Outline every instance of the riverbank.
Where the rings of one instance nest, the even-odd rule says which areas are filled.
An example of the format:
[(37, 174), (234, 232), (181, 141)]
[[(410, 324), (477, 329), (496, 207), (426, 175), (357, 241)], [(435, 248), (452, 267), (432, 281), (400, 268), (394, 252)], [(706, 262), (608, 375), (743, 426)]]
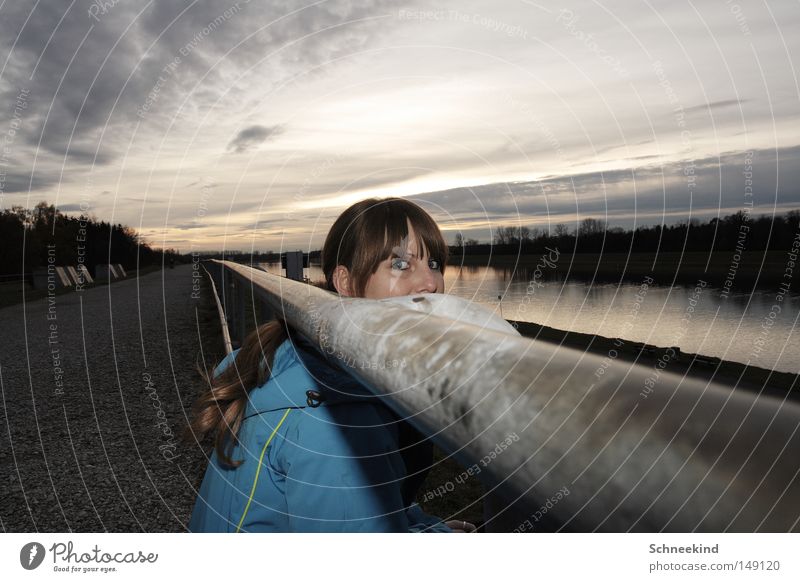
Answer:
[[(630, 253), (591, 253), (569, 254), (563, 250), (560, 254), (547, 252), (544, 256), (548, 259), (547, 268), (540, 269), (542, 279), (617, 282), (623, 281), (640, 282), (646, 275), (653, 278), (653, 285), (670, 286), (676, 283), (695, 284), (701, 279), (712, 286), (745, 290), (756, 288), (772, 288), (777, 290), (778, 285), (788, 281), (793, 291), (800, 291), (800, 273), (790, 278), (785, 277), (789, 259), (786, 251), (751, 251), (737, 255), (732, 251), (723, 251), (711, 253), (699, 252)], [(491, 267), (503, 270), (514, 269), (525, 279), (542, 260), (542, 253), (522, 255), (451, 255), (448, 267)]]
[(619, 361), (639, 364), (662, 371), (692, 376), (707, 381), (713, 380), (753, 392), (800, 401), (800, 384), (798, 375), (770, 370), (712, 357), (686, 353), (675, 347), (660, 347), (627, 340), (561, 330), (529, 322), (508, 320), (523, 336), (602, 355), (610, 362)]

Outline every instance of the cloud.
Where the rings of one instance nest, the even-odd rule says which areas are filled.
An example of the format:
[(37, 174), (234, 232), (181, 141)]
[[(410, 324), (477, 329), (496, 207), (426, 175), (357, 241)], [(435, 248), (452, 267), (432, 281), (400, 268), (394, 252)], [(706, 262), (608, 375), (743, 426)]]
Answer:
[(268, 139), (271, 139), (285, 131), (281, 125), (276, 125), (269, 127), (258, 125), (254, 125), (241, 130), (236, 137), (226, 146), (226, 151), (233, 151), (236, 153), (242, 153), (256, 147), (264, 142)]
[[(300, 8), (289, 0), (254, 0), (247, 2), (177, 0), (173, 2), (152, 2), (145, 0), (105, 3), (89, 0), (73, 2), (4, 3), (0, 20), (0, 51), (6, 61), (0, 92), (3, 113), (9, 115), (22, 90), (26, 96), (14, 145), (14, 163), (20, 172), (48, 161), (58, 165), (67, 162), (62, 182), (86, 171), (86, 166), (108, 166), (129, 151), (131, 136), (144, 140), (161, 138), (166, 127), (176, 134), (196, 127), (198, 111), (215, 103), (245, 71), (258, 75), (275, 86), (296, 75), (298, 71), (308, 71), (342, 54), (360, 50), (380, 37), (385, 24), (371, 17), (386, 11), (389, 0), (378, 0), (358, 4), (330, 2)], [(303, 37), (302, 46), (286, 51), (280, 49)], [(237, 110), (228, 110), (231, 118), (241, 113)], [(33, 183), (40, 187), (50, 182), (40, 180)], [(240, 147), (251, 147), (246, 140)]]
[[(559, 223), (574, 225), (582, 219), (591, 217), (608, 221), (610, 226), (630, 227), (663, 223), (668, 224), (693, 218), (707, 219), (749, 209), (751, 202), (753, 214), (780, 213), (800, 207), (800, 190), (796, 186), (800, 181), (800, 146), (778, 149), (753, 150), (751, 158), (743, 151), (695, 160), (611, 171), (574, 174), (545, 180), (501, 183), (423, 193), (411, 197), (430, 211), (441, 226), (462, 222), (466, 223), (464, 235), (489, 240), (488, 223), (494, 228), (515, 222), (544, 229)], [(746, 179), (752, 179), (752, 197), (745, 193)], [(686, 172), (691, 166), (694, 182), (687, 180)], [(482, 223), (481, 228), (470, 228), (470, 223)], [(752, 172), (751, 178), (745, 177), (744, 172)], [(450, 214), (442, 214), (440, 207)]]
[[(120, 198), (123, 200), (126, 200), (134, 202), (140, 202), (150, 204), (164, 204), (168, 202), (168, 200), (163, 200), (158, 198), (152, 197), (145, 198), (141, 197), (126, 197), (128, 196)], [(110, 194), (110, 192), (106, 191), (102, 194)]]
[(275, 219), (266, 219), (242, 225), (238, 227), (238, 231), (255, 231), (268, 229), (274, 227), (274, 225), (285, 225), (287, 221), (285, 218), (279, 218)]
[(45, 189), (59, 182), (59, 175), (57, 171), (47, 171), (39, 169), (32, 177), (30, 173), (25, 173), (14, 171), (3, 172), (2, 188), (0, 192), (7, 194), (18, 194), (41, 190)]
[[(745, 43), (727, 6), (698, 6), (714, 35), (696, 35), (696, 20), (677, 8), (656, 19), (646, 7), (626, 10), (622, 35), (616, 17), (587, 0), (572, 3), (579, 27), (568, 31), (557, 14), (528, 4), (445, 1), (433, 13), (419, 0), (330, 0), (302, 5), (292, 0), (175, 0), (170, 2), (77, 0), (73, 2), (5, 3), (0, 11), (0, 52), (7, 61), (0, 90), (0, 142), (14, 128), (2, 168), (8, 170), (2, 190), (14, 202), (32, 190), (68, 206), (92, 195), (94, 212), (149, 229), (171, 223), (176, 238), (205, 239), (223, 218), (238, 235), (273, 241), (275, 224), (255, 219), (293, 214), (286, 241), (318, 236), (343, 208), (361, 195), (429, 191), (416, 196), (449, 227), (469, 223), (471, 237), (487, 238), (476, 229), (509, 220), (569, 222), (579, 216), (607, 217), (610, 223), (674, 221), (693, 215), (741, 207), (742, 156), (696, 159), (697, 187), (690, 193), (679, 158), (757, 147), (758, 207), (798, 205), (799, 156), (779, 147), (795, 144), (796, 87), (787, 56), (797, 56), (799, 43), (789, 34), (786, 47), (767, 42), (781, 31), (797, 28), (799, 12), (783, 5), (746, 13), (753, 43)], [(694, 149), (687, 154), (674, 109), (682, 105)], [(630, 77), (622, 83), (598, 52), (623, 60)], [(529, 37), (507, 35), (495, 25), (518, 24)], [(261, 148), (271, 150), (252, 165), (244, 154)], [(758, 61), (773, 65), (762, 70), (753, 59), (752, 46), (759, 46)], [(615, 172), (577, 173), (604, 167), (624, 168)], [(654, 72), (653, 59), (663, 64), (663, 79)], [(451, 185), (486, 184), (444, 191)], [(780, 162), (766, 150), (772, 145), (780, 155)], [(738, 63), (732, 73), (723, 63)], [(685, 50), (671, 51), (676, 40)]]
[(731, 99), (729, 100), (723, 100), (689, 107), (684, 109), (684, 113), (703, 112), (730, 107), (736, 105), (740, 105), (749, 101), (750, 100)]
[(171, 225), (171, 228), (179, 230), (189, 230), (209, 227), (210, 225), (199, 222), (187, 222), (183, 223)]
[(82, 209), (80, 204), (66, 204), (62, 205), (57, 206), (57, 211), (66, 212), (81, 211)]

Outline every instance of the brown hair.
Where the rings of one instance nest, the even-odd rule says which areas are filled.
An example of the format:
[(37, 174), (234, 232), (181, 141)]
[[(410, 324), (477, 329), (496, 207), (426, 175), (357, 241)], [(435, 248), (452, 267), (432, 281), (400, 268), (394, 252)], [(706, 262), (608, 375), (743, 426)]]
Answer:
[[(237, 441), (237, 435), (242, 422), (250, 390), (265, 383), (270, 376), (276, 350), (289, 335), (288, 324), (280, 318), (259, 326), (245, 338), (233, 361), (222, 372), (215, 376), (198, 366), (198, 371), (209, 387), (195, 402), (192, 407), (193, 417), (184, 432), (183, 438), (190, 442), (195, 438), (201, 441), (208, 435), (214, 435), (214, 444), (219, 460), (223, 466), (236, 467), (243, 461), (234, 461), (231, 457), (232, 450)], [(262, 359), (266, 361), (266, 366), (261, 366)]]
[[(418, 246), (415, 251), (418, 257), (424, 254), (439, 261), (443, 274), (447, 261), (449, 249), (437, 225), (427, 212), (415, 203), (402, 198), (365, 199), (350, 206), (336, 219), (327, 236), (321, 254), (322, 265), (325, 281), (321, 286), (328, 291), (337, 292), (332, 279), (334, 269), (340, 264), (348, 268), (355, 296), (363, 297), (368, 280), (403, 238), (407, 236), (409, 222), (416, 233)], [(193, 407), (194, 416), (183, 436), (188, 442), (195, 438), (202, 440), (209, 435), (214, 435), (214, 444), (220, 462), (223, 466), (238, 467), (243, 461), (234, 461), (231, 456), (243, 418), (250, 390), (262, 385), (269, 379), (276, 350), (294, 331), (283, 319), (276, 319), (260, 326), (246, 337), (233, 362), (215, 378), (201, 369), (201, 374), (208, 383), (209, 389), (197, 399)], [(260, 365), (263, 360), (267, 366)]]

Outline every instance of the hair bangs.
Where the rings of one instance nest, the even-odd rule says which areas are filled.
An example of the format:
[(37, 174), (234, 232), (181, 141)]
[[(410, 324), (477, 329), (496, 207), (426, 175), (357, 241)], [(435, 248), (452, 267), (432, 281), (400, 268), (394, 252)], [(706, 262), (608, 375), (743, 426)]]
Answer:
[[(430, 258), (438, 260), (443, 272), (448, 256), (448, 247), (438, 227), (431, 217), (423, 209), (411, 202), (399, 199), (403, 201), (385, 204), (385, 232), (383, 248), (381, 249), (379, 262), (397, 253), (396, 249), (402, 252), (409, 251), (415, 253), (418, 258), (426, 255)], [(409, 234), (409, 223), (416, 236), (416, 248), (412, 249), (406, 248), (405, 240)]]

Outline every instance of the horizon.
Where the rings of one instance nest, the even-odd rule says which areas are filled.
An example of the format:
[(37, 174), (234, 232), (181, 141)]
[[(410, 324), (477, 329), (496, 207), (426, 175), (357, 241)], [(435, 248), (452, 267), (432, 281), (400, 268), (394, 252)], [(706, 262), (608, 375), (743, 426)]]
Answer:
[[(223, 249), (226, 254), (255, 254), (259, 255), (268, 254), (280, 255), (287, 252), (302, 251), (305, 255), (321, 253), (322, 247), (314, 249), (285, 249), (280, 251), (272, 249)], [(747, 221), (750, 222), (764, 218), (786, 217), (790, 213), (800, 213), (800, 207), (784, 211), (780, 214), (771, 215), (767, 214), (747, 214)], [(180, 254), (199, 256), (221, 254), (223, 251), (211, 249), (194, 249)], [(671, 227), (687, 225), (688, 221), (684, 220), (666, 224), (637, 225), (636, 229), (650, 229), (658, 226)], [(471, 244), (467, 244), (469, 238), (465, 237), (463, 246), (504, 246), (500, 243), (493, 241), (477, 240)], [(530, 242), (550, 236), (559, 236), (555, 234), (542, 231), (530, 233)], [(701, 221), (689, 226), (696, 227), (710, 224), (713, 218), (705, 222)], [(573, 228), (562, 236), (574, 237), (576, 233)], [(448, 246), (458, 248), (459, 244), (445, 240)], [(622, 229), (626, 233), (633, 233), (635, 229)], [(605, 229), (608, 233), (614, 226), (606, 225)], [(723, 215), (720, 219), (730, 218), (735, 215)], [(765, 252), (761, 250), (744, 251), (745, 252)], [(500, 229), (508, 225), (497, 225)], [(635, 252), (631, 250), (629, 254)], [(693, 221), (699, 219), (693, 218)]]

